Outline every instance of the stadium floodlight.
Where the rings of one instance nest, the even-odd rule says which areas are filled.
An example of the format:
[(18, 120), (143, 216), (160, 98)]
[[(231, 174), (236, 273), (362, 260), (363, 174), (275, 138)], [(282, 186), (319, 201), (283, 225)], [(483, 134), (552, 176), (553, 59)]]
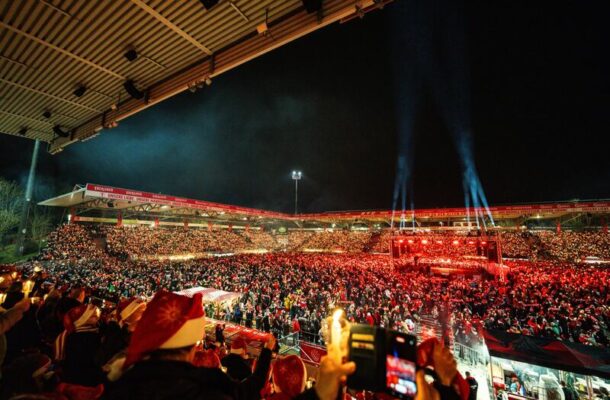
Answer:
[(298, 209), (298, 182), (302, 177), (302, 172), (297, 170), (293, 170), (292, 173), (292, 178), (295, 182), (295, 209), (294, 213), (296, 216)]

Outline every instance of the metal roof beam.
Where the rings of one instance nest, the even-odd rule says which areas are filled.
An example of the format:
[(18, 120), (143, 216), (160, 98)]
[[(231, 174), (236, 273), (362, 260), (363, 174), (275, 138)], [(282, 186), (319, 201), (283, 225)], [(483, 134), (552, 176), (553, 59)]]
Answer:
[(126, 79), (126, 77), (79, 56), (57, 46), (19, 29), (12, 26), (0, 20), (0, 27), (2, 27), (47, 47), (73, 59), (105, 73), (119, 79), (124, 80)]
[(53, 124), (47, 121), (37, 119), (26, 116), (25, 115), (17, 114), (1, 110), (0, 109), (0, 114), (3, 114), (23, 119), (38, 123), (44, 124), (49, 126), (53, 125)]
[(67, 103), (71, 105), (83, 108), (97, 113), (101, 113), (102, 111), (79, 103), (65, 99), (61, 97), (33, 88), (14, 82), (7, 80), (3, 78), (0, 78), (0, 82), (17, 87), (24, 90), (32, 92), (38, 94), (60, 101)]
[[(357, 7), (367, 7), (374, 4), (374, 0), (327, 0), (324, 4), (323, 17), (319, 18), (304, 11), (277, 21), (271, 22), (270, 29), (273, 33), (274, 41), (260, 35), (252, 36), (244, 41), (239, 41), (215, 53), (214, 58), (208, 58), (169, 78), (150, 87), (148, 102), (134, 99), (127, 100), (118, 110), (108, 111), (107, 120), (119, 121), (156, 104), (188, 89), (193, 82), (200, 80), (204, 77), (215, 77), (290, 42), (352, 14), (357, 11)], [(50, 146), (49, 151), (52, 155), (58, 152), (64, 147), (73, 143), (78, 139), (89, 136), (103, 128), (103, 117), (99, 115), (77, 127), (73, 138), (60, 138)], [(151, 8), (140, 0), (130, 0), (135, 3)]]
[(145, 11), (168, 28), (189, 42), (202, 51), (209, 55), (212, 55), (212, 51), (205, 46), (173, 23), (168, 19), (147, 4), (141, 0), (131, 0), (133, 4)]

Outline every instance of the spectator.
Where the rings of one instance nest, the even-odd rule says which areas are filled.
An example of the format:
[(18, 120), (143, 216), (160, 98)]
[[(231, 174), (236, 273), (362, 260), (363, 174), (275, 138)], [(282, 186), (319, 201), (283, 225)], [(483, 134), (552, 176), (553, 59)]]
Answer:
[(98, 326), (100, 311), (96, 306), (90, 304), (76, 307), (70, 310), (64, 318), (64, 332), (57, 337), (55, 344), (55, 360), (62, 365), (62, 380), (68, 383), (85, 386), (96, 386), (103, 382), (103, 374), (99, 360), (99, 354), (101, 346), (101, 337), (99, 333)]
[(285, 357), (279, 358), (274, 361), (272, 375), (274, 394), (269, 397), (270, 400), (289, 400), (301, 394), (305, 389), (307, 377), (307, 372), (302, 360), (298, 356), (290, 355)]
[(274, 346), (274, 342), (267, 343), (261, 353), (255, 372), (248, 378), (240, 382), (234, 381), (218, 369), (198, 368), (192, 365), (195, 352), (195, 344), (202, 339), (204, 316), (200, 295), (189, 298), (162, 291), (151, 300), (134, 333), (127, 354), (126, 367), (133, 366), (110, 389), (106, 395), (105, 399), (202, 399), (226, 397), (231, 398), (256, 398), (263, 387), (269, 370), (271, 355), (269, 348)]
[(247, 360), (248, 360), (247, 344), (243, 338), (239, 337), (232, 340), (229, 354), (221, 360), (222, 365), (226, 367), (228, 376), (237, 381), (241, 381), (252, 375), (251, 367)]
[[(464, 372), (466, 376), (466, 380), (470, 388), (468, 400), (477, 400), (478, 383), (474, 377), (473, 377), (469, 371)], [(566, 397), (566, 400), (577, 400), (575, 399), (567, 399)]]

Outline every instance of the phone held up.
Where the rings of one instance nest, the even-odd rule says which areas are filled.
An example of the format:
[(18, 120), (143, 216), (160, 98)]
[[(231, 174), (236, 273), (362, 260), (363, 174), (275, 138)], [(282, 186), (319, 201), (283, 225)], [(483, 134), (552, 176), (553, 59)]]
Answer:
[(416, 378), (416, 336), (367, 325), (358, 324), (351, 326), (348, 342), (348, 356), (350, 360), (355, 362), (357, 367), (355, 373), (347, 378), (347, 386), (356, 390), (367, 390), (377, 392), (385, 392), (395, 397), (403, 399), (413, 399), (417, 393)]

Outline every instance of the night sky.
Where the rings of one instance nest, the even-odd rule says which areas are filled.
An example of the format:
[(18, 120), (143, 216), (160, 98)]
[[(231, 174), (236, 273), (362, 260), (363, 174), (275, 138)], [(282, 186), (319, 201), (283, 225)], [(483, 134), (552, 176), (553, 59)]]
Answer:
[[(442, 103), (426, 84), (417, 85), (412, 131), (399, 132), (404, 111), (396, 93), (415, 64), (394, 38), (404, 28), (412, 1), (403, 0), (343, 25), (334, 24), (215, 78), (211, 86), (194, 94), (186, 92), (127, 119), (89, 142), (74, 144), (55, 157), (41, 151), (37, 197), (54, 196), (78, 183), (91, 182), (287, 212), (292, 211), (294, 186), (289, 173), (296, 168), (305, 175), (299, 186), (299, 201), (302, 212), (391, 208), (399, 136), (412, 134), (413, 173), (411, 185), (415, 208), (463, 206), (460, 160), (440, 110)], [(524, 2), (504, 1), (490, 2), (472, 1), (463, 9), (466, 42), (458, 49), (468, 80), (460, 80), (460, 88), (470, 100), (465, 112), (472, 128), (476, 164), (489, 204), (610, 198), (610, 46), (609, 2), (605, 1)], [(33, 141), (0, 134), (0, 176), (25, 182)], [(422, 27), (440, 23), (433, 21), (417, 21)], [(436, 38), (425, 51), (435, 52)], [(442, 64), (441, 69), (452, 70), (452, 65)]]

